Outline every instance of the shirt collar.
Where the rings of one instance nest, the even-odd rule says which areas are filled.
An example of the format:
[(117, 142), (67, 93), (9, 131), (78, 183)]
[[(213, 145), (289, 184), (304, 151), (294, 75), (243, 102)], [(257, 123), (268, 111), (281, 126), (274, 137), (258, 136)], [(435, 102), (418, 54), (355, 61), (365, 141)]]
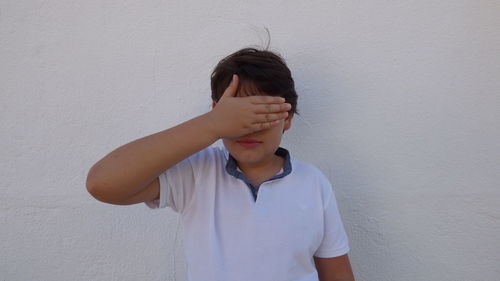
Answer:
[[(282, 178), (290, 174), (292, 170), (291, 159), (290, 152), (286, 149), (279, 146), (275, 153), (275, 154), (285, 159), (283, 168), (281, 173), (274, 176), (266, 181)], [(227, 172), (231, 175), (244, 181), (246, 183), (250, 185), (251, 181), (245, 177), (243, 173), (238, 169), (236, 160), (225, 148), (225, 153), (227, 161), (225, 167)]]

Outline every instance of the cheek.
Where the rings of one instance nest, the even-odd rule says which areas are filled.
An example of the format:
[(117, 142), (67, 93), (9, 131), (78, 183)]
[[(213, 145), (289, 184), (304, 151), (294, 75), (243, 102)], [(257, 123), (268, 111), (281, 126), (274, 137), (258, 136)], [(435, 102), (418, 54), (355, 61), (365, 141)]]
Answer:
[(279, 143), (283, 134), (284, 127), (281, 125), (280, 125), (273, 128), (268, 132), (269, 134), (269, 136), (268, 137), (274, 141)]
[(285, 121), (281, 121), (283, 122), (280, 122), (280, 124), (273, 128), (272, 128), (274, 133), (281, 136), (282, 135), (284, 130), (285, 130)]
[(230, 144), (232, 143), (231, 140), (227, 139), (222, 139), (223, 144), (226, 146), (232, 145)]

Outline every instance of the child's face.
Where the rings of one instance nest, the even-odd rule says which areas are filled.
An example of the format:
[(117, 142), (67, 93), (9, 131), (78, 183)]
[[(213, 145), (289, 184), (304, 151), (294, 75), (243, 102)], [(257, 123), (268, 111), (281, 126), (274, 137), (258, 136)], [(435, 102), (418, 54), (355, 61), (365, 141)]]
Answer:
[[(248, 135), (235, 138), (224, 138), (223, 142), (228, 151), (236, 160), (240, 166), (255, 167), (263, 166), (267, 164), (275, 162), (275, 152), (280, 145), (283, 132), (291, 127), (291, 123), (293, 115), (289, 115), (286, 119), (281, 120), (279, 124), (271, 128), (262, 130)], [(252, 95), (259, 92), (250, 83), (246, 83), (240, 85), (236, 96), (241, 97)]]

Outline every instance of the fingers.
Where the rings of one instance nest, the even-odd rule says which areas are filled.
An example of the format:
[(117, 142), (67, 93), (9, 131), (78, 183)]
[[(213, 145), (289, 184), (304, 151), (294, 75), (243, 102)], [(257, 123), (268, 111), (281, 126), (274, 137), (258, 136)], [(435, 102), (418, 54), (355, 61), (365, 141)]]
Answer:
[(271, 122), (278, 121), (285, 119), (288, 117), (288, 112), (283, 112), (279, 113), (272, 113), (262, 114), (258, 114), (256, 118), (255, 123), (267, 123)]
[(255, 109), (255, 113), (273, 113), (286, 112), (290, 110), (291, 110), (291, 104), (287, 103), (282, 103), (280, 104), (260, 104), (254, 105)]
[(268, 129), (275, 126), (279, 124), (281, 120), (274, 120), (276, 121), (268, 122), (258, 123), (252, 124), (252, 127), (255, 133), (256, 132), (263, 130)]
[(259, 96), (255, 95), (253, 96), (244, 97), (250, 100), (249, 101), (254, 104), (280, 104), (285, 102), (286, 101), (285, 98), (276, 96)]
[(283, 103), (279, 104), (255, 104), (254, 107), (256, 108), (254, 112), (256, 114), (254, 118), (254, 122), (252, 125), (255, 130), (263, 130), (274, 126), (280, 123), (280, 121), (286, 119), (289, 115), (289, 110), (291, 110), (291, 105), (287, 103)]
[(239, 82), (239, 77), (235, 74), (233, 74), (232, 79), (229, 85), (224, 92), (221, 98), (224, 97), (234, 97), (236, 94)]

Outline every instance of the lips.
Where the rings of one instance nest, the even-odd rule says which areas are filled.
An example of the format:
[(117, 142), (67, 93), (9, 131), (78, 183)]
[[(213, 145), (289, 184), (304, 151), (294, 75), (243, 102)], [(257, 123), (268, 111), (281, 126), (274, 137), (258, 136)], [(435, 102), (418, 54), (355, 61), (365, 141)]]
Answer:
[(236, 142), (243, 146), (248, 148), (252, 148), (257, 146), (261, 144), (262, 142), (259, 141), (254, 139), (240, 139), (242, 140), (237, 140)]

